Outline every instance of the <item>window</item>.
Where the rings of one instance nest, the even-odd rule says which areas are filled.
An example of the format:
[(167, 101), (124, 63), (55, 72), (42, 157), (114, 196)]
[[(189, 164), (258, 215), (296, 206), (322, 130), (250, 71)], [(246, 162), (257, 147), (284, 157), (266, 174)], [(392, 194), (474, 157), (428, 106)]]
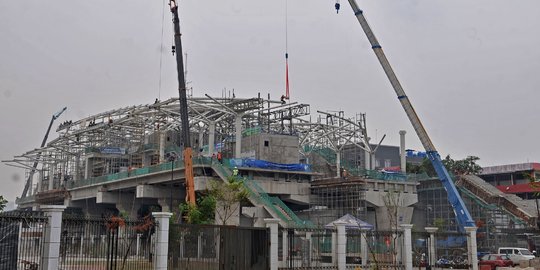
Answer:
[(264, 142), (264, 146), (267, 147), (269, 146), (269, 141), (265, 140)]
[(384, 167), (390, 167), (391, 165), (391, 160), (389, 159), (385, 159), (384, 164), (385, 164)]

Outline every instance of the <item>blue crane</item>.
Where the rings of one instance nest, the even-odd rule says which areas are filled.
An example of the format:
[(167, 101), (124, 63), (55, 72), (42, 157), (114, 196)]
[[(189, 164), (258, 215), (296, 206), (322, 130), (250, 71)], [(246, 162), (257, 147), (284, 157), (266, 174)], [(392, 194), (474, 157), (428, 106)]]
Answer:
[[(453, 209), (461, 230), (464, 230), (464, 227), (473, 227), (475, 224), (472, 218), (454, 184), (447, 170), (443, 164), (440, 156), (427, 133), (405, 92), (402, 87), (387, 58), (386, 57), (382, 48), (366, 20), (361, 9), (360, 10), (355, 0), (348, 0), (353, 10), (356, 17), (367, 37), (371, 45), (373, 50), (397, 95), (398, 98), (422, 144), (426, 151), (427, 156), (435, 169), (438, 176), (444, 187), (447, 192), (448, 199)], [(340, 5), (337, 1), (334, 8), (339, 12)]]

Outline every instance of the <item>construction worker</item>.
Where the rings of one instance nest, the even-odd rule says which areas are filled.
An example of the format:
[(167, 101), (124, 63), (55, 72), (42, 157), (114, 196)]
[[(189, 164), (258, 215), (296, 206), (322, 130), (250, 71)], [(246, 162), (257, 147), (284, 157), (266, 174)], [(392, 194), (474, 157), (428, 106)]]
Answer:
[(236, 178), (238, 175), (239, 171), (237, 167), (235, 166), (233, 170), (233, 176)]
[(220, 150), (217, 154), (217, 158), (218, 162), (222, 164), (222, 154)]

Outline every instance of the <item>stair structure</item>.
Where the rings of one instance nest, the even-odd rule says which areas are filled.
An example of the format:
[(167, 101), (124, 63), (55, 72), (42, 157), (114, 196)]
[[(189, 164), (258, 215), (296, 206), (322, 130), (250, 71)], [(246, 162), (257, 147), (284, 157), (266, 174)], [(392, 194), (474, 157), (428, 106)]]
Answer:
[(537, 211), (534, 202), (524, 200), (513, 194), (506, 194), (477, 176), (473, 175), (465, 175), (460, 177), (457, 183), (458, 187), (463, 191), (465, 195), (472, 195), (480, 199), (487, 204), (496, 205), (505, 210), (505, 211), (527, 223), (529, 226), (536, 227), (536, 224), (538, 217)]
[[(313, 227), (314, 225), (309, 221), (305, 221), (299, 218), (279, 197), (271, 196), (264, 191), (264, 189), (253, 180), (250, 180), (239, 178), (243, 183), (249, 194), (249, 201), (255, 206), (264, 208), (272, 217), (278, 219), (281, 226), (285, 228), (298, 228)], [(218, 176), (224, 181), (228, 181), (228, 177), (232, 175), (230, 169), (218, 163), (215, 163), (211, 166)]]

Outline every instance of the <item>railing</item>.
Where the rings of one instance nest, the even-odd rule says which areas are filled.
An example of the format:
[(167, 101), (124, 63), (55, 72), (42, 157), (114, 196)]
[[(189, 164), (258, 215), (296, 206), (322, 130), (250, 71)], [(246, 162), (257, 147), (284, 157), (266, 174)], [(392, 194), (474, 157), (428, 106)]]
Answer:
[(153, 269), (152, 258), (152, 254), (155, 254), (153, 239), (153, 232), (156, 225), (150, 217), (143, 219), (130, 221), (120, 217), (98, 218), (92, 218), (63, 216), (62, 224), (62, 232), (60, 236), (60, 258), (59, 262), (61, 269), (112, 269)]
[(39, 269), (39, 263), (44, 251), (44, 238), (46, 234), (48, 219), (44, 216), (42, 212), (22, 211), (0, 213), (0, 269), (30, 269), (35, 270)]
[[(421, 174), (408, 174), (399, 172), (393, 173), (383, 172), (376, 170), (369, 170), (357, 167), (350, 164), (344, 160), (341, 160), (340, 164), (344, 168), (352, 175), (359, 176), (364, 176), (372, 179), (379, 180), (402, 181), (418, 181), (430, 179), (432, 178), (425, 173)], [(323, 158), (330, 164), (336, 164), (336, 153), (332, 150), (328, 148), (317, 148), (313, 147), (305, 146), (304, 151), (308, 152), (312, 152), (316, 153)]]

